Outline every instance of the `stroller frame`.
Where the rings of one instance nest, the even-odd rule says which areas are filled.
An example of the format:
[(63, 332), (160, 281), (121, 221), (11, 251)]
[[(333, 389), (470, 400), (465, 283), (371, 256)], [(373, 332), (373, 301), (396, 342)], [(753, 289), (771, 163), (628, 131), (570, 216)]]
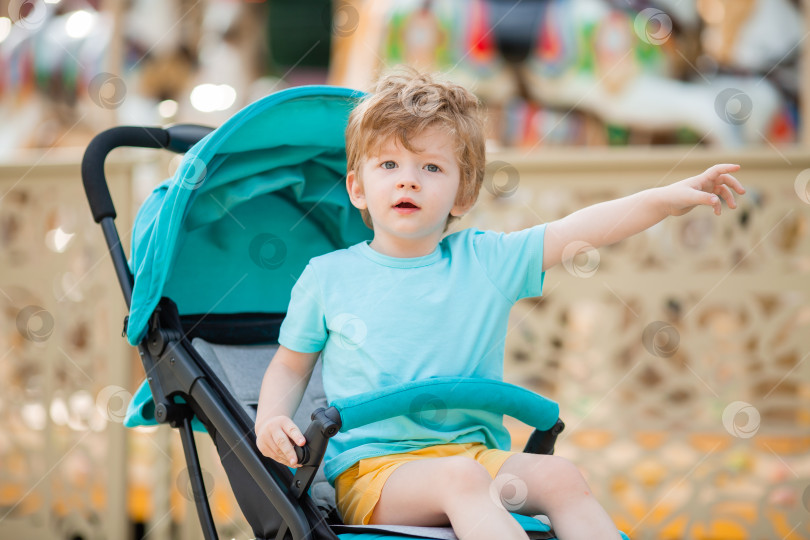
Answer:
[[(218, 538), (204, 483), (192, 430), (192, 419), (196, 416), (210, 434), (218, 451), (239, 505), (257, 537), (279, 540), (337, 540), (339, 532), (359, 532), (341, 524), (336, 513), (325, 516), (307, 493), (322, 459), (330, 437), (339, 431), (342, 421), (340, 411), (333, 406), (312, 412), (312, 422), (305, 431), (306, 447), (295, 447), (301, 467), (293, 475), (288, 468), (258, 452), (252, 420), (190, 343), (192, 337), (201, 337), (224, 344), (277, 343), (278, 330), (285, 313), (248, 313), (232, 315), (213, 314), (180, 316), (173, 301), (164, 297), (151, 315), (148, 331), (137, 347), (155, 403), (154, 416), (159, 423), (166, 423), (179, 431), (188, 467), (190, 482), (204, 537), (209, 540)], [(209, 127), (186, 124), (166, 128), (125, 126), (112, 128), (96, 136), (87, 147), (82, 164), (83, 183), (94, 220), (101, 226), (126, 303), (130, 307), (134, 281), (114, 221), (116, 214), (104, 173), (104, 162), (109, 152), (118, 147), (160, 148), (183, 154), (214, 129)], [(549, 430), (534, 430), (523, 452), (552, 455), (557, 436), (565, 427), (559, 418)], [(532, 539), (553, 538), (550, 532), (529, 533)], [(277, 513), (267, 512), (266, 501), (271, 503)], [(520, 419), (523, 413), (516, 409), (509, 414)], [(366, 527), (363, 532), (375, 532)]]

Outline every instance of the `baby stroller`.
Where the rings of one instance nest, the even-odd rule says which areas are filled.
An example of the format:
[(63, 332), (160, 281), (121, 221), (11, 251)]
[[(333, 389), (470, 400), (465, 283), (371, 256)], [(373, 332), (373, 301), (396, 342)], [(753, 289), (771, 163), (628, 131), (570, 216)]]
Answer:
[[(118, 127), (99, 134), (88, 146), (82, 164), (83, 182), (94, 220), (101, 225), (130, 314), (123, 320), (127, 341), (138, 349), (147, 376), (129, 406), (125, 426), (167, 423), (180, 432), (199, 519), (206, 540), (218, 537), (206, 494), (192, 430), (206, 430), (213, 440), (239, 505), (257, 539), (296, 540), (419, 538), (455, 539), (450, 527), (352, 526), (343, 524), (335, 508), (334, 491), (320, 467), (329, 438), (336, 433), (403, 414), (419, 415), (432, 413), (437, 399), (425, 408), (425, 396), (441, 396), (441, 407), (476, 409), (512, 416), (535, 428), (524, 452), (551, 453), (562, 426), (557, 404), (524, 389), (498, 381), (441, 377), (406, 383), (327, 404), (318, 361), (294, 421), (305, 430), (307, 445), (297, 449), (300, 467), (294, 470), (261, 455), (255, 444), (254, 421), (262, 376), (276, 349), (279, 329), (296, 279), (312, 257), (372, 238), (344, 189), (345, 165), (344, 132), (349, 112), (363, 94), (343, 87), (311, 86), (285, 90), (266, 97), (241, 110), (218, 129), (182, 124), (168, 128)], [(137, 214), (132, 234), (131, 257), (127, 262), (114, 222), (115, 212), (104, 174), (104, 159), (112, 149), (124, 146), (166, 149), (185, 154), (174, 176), (154, 189)], [(513, 513), (532, 539), (555, 538), (551, 527), (540, 519)]]

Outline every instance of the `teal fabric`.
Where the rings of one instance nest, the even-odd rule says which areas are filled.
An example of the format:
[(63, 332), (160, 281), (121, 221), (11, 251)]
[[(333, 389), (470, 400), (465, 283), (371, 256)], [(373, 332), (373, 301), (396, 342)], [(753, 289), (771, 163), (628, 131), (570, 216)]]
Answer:
[[(336, 536), (343, 540), (425, 540), (418, 537), (395, 535), (391, 535), (376, 533), (343, 533)], [(551, 530), (548, 526), (536, 519), (532, 517), (510, 512), (513, 517), (518, 521), (525, 531), (539, 531), (543, 532)], [(620, 531), (619, 532), (623, 540), (629, 540), (629, 536)]]
[[(510, 311), (516, 300), (542, 294), (544, 223), (524, 230), (507, 233), (467, 229), (448, 235), (440, 241), (433, 252), (420, 257), (400, 258), (380, 254), (365, 242), (312, 259), (293, 288), (290, 304), (280, 330), (279, 343), (291, 350), (308, 353), (323, 351), (323, 381), (325, 394), (329, 402), (409, 382), (441, 377), (456, 377), (501, 381), (503, 377), (503, 358)], [(511, 449), (510, 435), (503, 425), (502, 412), (477, 409), (449, 409), (439, 414), (404, 414), (339, 433), (331, 439), (324, 458), (324, 473), (332, 485), (339, 474), (361, 459), (406, 452), (438, 444), (480, 442), (490, 448)], [(424, 400), (444, 399), (445, 395), (424, 395)], [(429, 404), (413, 401), (416, 409)]]
[(444, 377), (406, 383), (393, 388), (384, 389), (333, 401), (331, 405), (340, 411), (342, 423), (341, 431), (346, 431), (390, 417), (392, 413), (405, 414), (412, 412), (415, 405), (432, 411), (438, 407), (470, 409), (479, 409), (509, 415), (543, 432), (553, 427), (559, 417), (559, 407), (557, 403), (523, 388), (507, 383), (494, 380)]
[[(123, 424), (126, 428), (132, 428), (142, 426), (156, 426), (158, 423), (155, 418), (155, 405), (148, 382), (144, 380), (133, 396), (128, 405)], [(195, 415), (192, 420), (192, 426), (193, 430), (203, 432), (207, 431), (205, 427)], [(186, 403), (183, 399), (179, 397), (175, 399), (175, 403)]]
[[(406, 540), (410, 539), (417, 540), (424, 540), (423, 538), (410, 536), (394, 535), (389, 535), (371, 532), (369, 533), (344, 533), (337, 536), (342, 540), (388, 540), (393, 539)], [(510, 512), (513, 517), (518, 521), (525, 531), (539, 531), (543, 532), (551, 530), (548, 526), (533, 517)]]
[(355, 90), (328, 86), (306, 86), (285, 90), (268, 96), (244, 108), (194, 146), (185, 155), (173, 177), (158, 186), (140, 208), (134, 224), (129, 265), (135, 277), (127, 333), (128, 341), (134, 346), (144, 337), (149, 317), (163, 295), (171, 297), (181, 313), (285, 312), (294, 281), (312, 257), (351, 245), (373, 236), (348, 198), (344, 184), (346, 170), (344, 136), (348, 115), (363, 94)]

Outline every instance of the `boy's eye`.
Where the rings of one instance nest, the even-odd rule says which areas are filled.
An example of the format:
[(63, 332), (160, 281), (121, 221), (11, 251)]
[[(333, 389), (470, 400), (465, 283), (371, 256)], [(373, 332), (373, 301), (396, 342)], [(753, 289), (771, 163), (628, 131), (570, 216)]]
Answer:
[(392, 169), (396, 167), (396, 163), (392, 161), (386, 161), (382, 163), (382, 167), (385, 169)]
[(430, 164), (426, 165), (427, 170), (431, 172), (438, 172), (440, 171), (439, 167), (433, 164)]

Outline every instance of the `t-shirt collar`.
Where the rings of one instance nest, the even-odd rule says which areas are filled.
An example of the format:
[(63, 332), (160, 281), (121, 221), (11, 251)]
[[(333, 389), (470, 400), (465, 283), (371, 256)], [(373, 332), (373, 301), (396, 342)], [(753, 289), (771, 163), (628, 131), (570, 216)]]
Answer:
[(423, 256), (410, 258), (404, 258), (389, 256), (381, 253), (371, 248), (368, 241), (364, 241), (354, 246), (358, 252), (374, 262), (385, 266), (397, 268), (413, 268), (431, 265), (441, 259), (441, 245), (439, 244), (432, 253)]

